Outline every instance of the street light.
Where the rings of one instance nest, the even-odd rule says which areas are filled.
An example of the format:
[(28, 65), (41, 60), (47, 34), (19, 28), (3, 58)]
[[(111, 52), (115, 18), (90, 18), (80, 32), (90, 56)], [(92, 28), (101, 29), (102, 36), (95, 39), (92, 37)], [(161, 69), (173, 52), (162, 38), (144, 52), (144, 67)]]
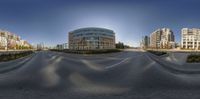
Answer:
[(5, 36), (6, 40), (6, 51), (8, 51), (8, 40), (9, 42), (8, 36)]

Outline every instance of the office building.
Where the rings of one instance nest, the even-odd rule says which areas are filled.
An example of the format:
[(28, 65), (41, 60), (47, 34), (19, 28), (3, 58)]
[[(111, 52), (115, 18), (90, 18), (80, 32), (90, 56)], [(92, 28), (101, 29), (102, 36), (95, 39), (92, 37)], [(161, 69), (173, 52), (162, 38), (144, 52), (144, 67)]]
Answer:
[(69, 45), (69, 49), (76, 50), (90, 50), (107, 49), (114, 49), (115, 47), (115, 35), (114, 31), (108, 29), (102, 28), (88, 27), (90, 28), (83, 28), (79, 29), (69, 32), (69, 42), (68, 40)]

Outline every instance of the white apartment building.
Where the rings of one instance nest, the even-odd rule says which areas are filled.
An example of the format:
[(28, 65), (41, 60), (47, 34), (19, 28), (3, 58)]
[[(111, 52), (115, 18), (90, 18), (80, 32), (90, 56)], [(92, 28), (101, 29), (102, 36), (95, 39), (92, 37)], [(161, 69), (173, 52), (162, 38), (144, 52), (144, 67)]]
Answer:
[(196, 28), (188, 29), (190, 28), (183, 28), (181, 31), (181, 48), (184, 49), (200, 49), (200, 29)]
[(3, 49), (7, 46), (7, 42), (6, 37), (4, 37), (0, 36), (0, 49)]
[(173, 34), (172, 30), (171, 30), (168, 28), (163, 28), (162, 31), (161, 39), (160, 43), (160, 47), (163, 48), (174, 48), (175, 46), (174, 38), (174, 34)]
[(2, 30), (0, 30), (0, 50), (15, 49), (30, 48), (31, 46), (27, 41), (23, 40), (20, 39), (20, 36), (17, 35), (8, 31)]
[(161, 28), (163, 29), (158, 29), (152, 33), (151, 32), (150, 39), (150, 47), (153, 48), (163, 48), (167, 49), (176, 47), (175, 46), (174, 37), (174, 35), (171, 29), (167, 28)]

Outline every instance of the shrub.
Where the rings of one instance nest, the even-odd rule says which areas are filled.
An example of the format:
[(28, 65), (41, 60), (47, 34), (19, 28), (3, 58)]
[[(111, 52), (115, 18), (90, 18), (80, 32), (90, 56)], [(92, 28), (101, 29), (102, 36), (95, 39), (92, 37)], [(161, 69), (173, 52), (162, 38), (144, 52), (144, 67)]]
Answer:
[(167, 54), (167, 52), (159, 51), (155, 51), (149, 50), (147, 51), (158, 56), (161, 56)]
[(24, 51), (26, 52), (12, 53), (14, 52), (7, 54), (1, 54), (0, 57), (0, 62), (8, 61), (17, 59), (23, 57), (27, 56), (33, 53), (33, 51)]
[(121, 52), (121, 50), (117, 49), (112, 49), (98, 50), (56, 50), (54, 49), (50, 51), (64, 52), (67, 53), (83, 54), (99, 54), (108, 53)]
[(190, 54), (192, 55), (188, 55), (186, 62), (191, 63), (196, 63), (200, 62), (200, 54)]

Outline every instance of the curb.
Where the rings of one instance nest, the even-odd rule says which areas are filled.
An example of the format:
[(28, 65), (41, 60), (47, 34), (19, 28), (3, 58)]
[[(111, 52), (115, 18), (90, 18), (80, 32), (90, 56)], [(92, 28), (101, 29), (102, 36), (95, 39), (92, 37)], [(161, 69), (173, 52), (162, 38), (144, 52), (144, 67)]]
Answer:
[[(14, 65), (5, 67), (1, 68), (0, 66), (0, 74), (6, 73), (12, 71), (21, 67), (26, 63), (32, 59), (34, 55), (35, 56), (37, 54), (33, 53), (32, 55), (29, 55), (25, 57), (19, 59), (17, 60), (22, 60), (23, 62), (19, 64), (17, 64), (13, 66)], [(24, 60), (25, 60), (25, 61), (24, 62)], [(15, 62), (15, 61), (14, 60), (14, 62)], [(4, 62), (4, 64), (5, 64), (5, 63)]]

